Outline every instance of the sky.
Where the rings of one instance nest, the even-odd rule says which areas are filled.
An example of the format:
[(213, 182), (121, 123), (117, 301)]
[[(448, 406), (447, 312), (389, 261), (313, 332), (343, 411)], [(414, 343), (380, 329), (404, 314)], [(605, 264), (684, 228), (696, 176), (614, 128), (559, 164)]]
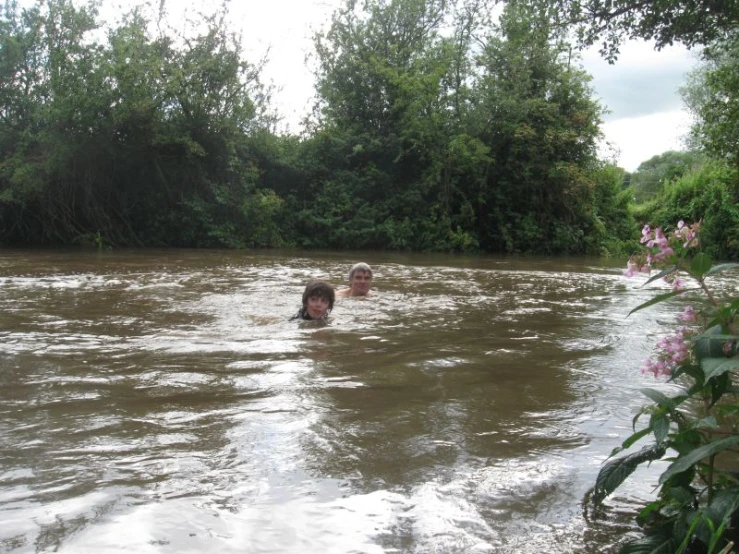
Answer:
[[(629, 171), (635, 170), (641, 162), (665, 151), (682, 149), (682, 139), (690, 126), (690, 116), (683, 108), (678, 89), (684, 82), (687, 74), (697, 63), (695, 55), (681, 47), (675, 46), (658, 52), (648, 43), (637, 41), (622, 46), (620, 59), (613, 65), (608, 65), (595, 50), (583, 52), (583, 66), (593, 77), (591, 84), (602, 105), (610, 111), (604, 118), (603, 131), (606, 139), (601, 146), (601, 154)], [(284, 117), (283, 125), (293, 132), (300, 131), (299, 121), (309, 112), (313, 95), (313, 77), (305, 58), (312, 53), (312, 35), (315, 30), (329, 24), (331, 13), (343, 0), (239, 0), (231, 3), (231, 25), (243, 32), (246, 58), (252, 63), (268, 53), (268, 62), (261, 76), (275, 87), (273, 98), (276, 110)], [(130, 0), (117, 0), (118, 4)]]

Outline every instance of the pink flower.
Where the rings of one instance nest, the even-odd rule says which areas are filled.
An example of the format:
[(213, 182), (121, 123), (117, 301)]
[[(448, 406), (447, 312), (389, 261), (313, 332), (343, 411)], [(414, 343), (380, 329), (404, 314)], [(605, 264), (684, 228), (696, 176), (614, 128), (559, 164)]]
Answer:
[(694, 309), (691, 305), (687, 305), (684, 309), (683, 313), (679, 317), (680, 321), (685, 322), (689, 322), (693, 323), (697, 322), (697, 315), (694, 310)]
[(647, 224), (643, 226), (642, 233), (642, 237), (640, 241), (643, 244), (647, 243), (651, 238), (651, 227)]
[(661, 338), (655, 346), (654, 352), (650, 358), (646, 360), (642, 366), (642, 373), (651, 372), (655, 377), (662, 376), (670, 376), (678, 366), (690, 358), (689, 337), (696, 332), (690, 328), (685, 326), (680, 326), (674, 335)]
[(700, 225), (699, 221), (688, 227), (682, 220), (677, 223), (677, 228), (674, 235), (683, 242), (683, 248), (689, 248), (696, 247), (698, 244), (697, 236), (699, 231)]
[(662, 261), (671, 256), (675, 254), (673, 249), (667, 245), (663, 246), (660, 246), (660, 251), (653, 258), (658, 261)]

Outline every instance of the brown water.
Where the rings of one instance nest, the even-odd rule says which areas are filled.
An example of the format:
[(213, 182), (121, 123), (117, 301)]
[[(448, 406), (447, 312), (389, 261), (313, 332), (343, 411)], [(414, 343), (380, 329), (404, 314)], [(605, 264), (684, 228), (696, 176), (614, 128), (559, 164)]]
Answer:
[[(381, 254), (191, 251), (170, 250), (104, 253), (0, 251), (0, 552), (131, 553), (590, 553), (611, 552), (632, 528), (632, 514), (655, 481), (657, 473), (637, 473), (610, 503), (603, 520), (586, 522), (580, 503), (607, 455), (629, 433), (632, 417), (644, 402), (637, 389), (655, 382), (637, 371), (670, 312), (665, 308), (625, 315), (652, 295), (621, 275), (620, 260), (475, 258)], [(372, 299), (339, 299), (327, 324), (287, 321), (299, 306), (304, 281), (319, 276), (344, 286), (348, 266), (362, 258), (375, 269)]]

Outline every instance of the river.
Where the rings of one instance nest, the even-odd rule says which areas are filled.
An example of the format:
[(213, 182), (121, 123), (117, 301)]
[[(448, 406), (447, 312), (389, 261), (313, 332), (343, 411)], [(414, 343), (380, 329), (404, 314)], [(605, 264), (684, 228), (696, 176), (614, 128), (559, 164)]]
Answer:
[[(467, 553), (615, 553), (618, 543), (635, 532), (633, 515), (656, 482), (657, 471), (638, 471), (608, 503), (602, 519), (586, 520), (581, 503), (608, 454), (630, 433), (632, 417), (646, 401), (638, 389), (659, 384), (638, 370), (660, 333), (676, 318), (668, 305), (626, 315), (654, 294), (621, 275), (622, 260), (583, 258), (527, 258), (333, 252), (158, 250), (98, 252), (1, 250), (0, 255), (0, 551), (80, 553)], [(363, 260), (374, 268), (372, 297), (339, 299), (327, 323), (288, 321), (298, 308), (305, 281), (316, 276), (345, 287), (350, 265)]]

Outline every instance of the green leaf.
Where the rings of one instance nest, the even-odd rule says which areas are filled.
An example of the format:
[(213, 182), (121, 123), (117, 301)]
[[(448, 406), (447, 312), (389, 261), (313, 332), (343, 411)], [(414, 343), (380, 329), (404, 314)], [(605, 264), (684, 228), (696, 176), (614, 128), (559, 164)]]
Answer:
[(670, 426), (670, 422), (668, 418), (663, 416), (658, 416), (653, 419), (651, 426), (654, 432), (655, 437), (658, 443), (663, 443), (667, 436), (669, 432)]
[(730, 384), (730, 373), (723, 373), (716, 376), (708, 382), (711, 388), (711, 400), (710, 407), (714, 406), (725, 394)]
[(640, 389), (640, 392), (649, 398), (661, 407), (664, 407), (670, 410), (674, 409), (678, 405), (682, 403), (687, 397), (684, 395), (679, 395), (673, 398), (668, 397), (664, 394), (654, 389), (648, 389)]
[[(697, 513), (694, 521), (699, 525), (690, 527), (694, 530), (693, 535), (706, 545), (711, 544), (715, 545), (721, 538), (727, 525), (739, 508), (739, 488), (735, 486), (718, 491), (714, 497), (710, 506), (705, 507)], [(715, 552), (715, 550), (709, 548), (708, 552)]]
[(637, 514), (637, 519), (642, 525), (650, 515), (656, 511), (659, 511), (663, 505), (662, 501), (657, 500), (649, 503)]
[[(705, 378), (702, 370), (698, 365), (684, 362), (684, 363), (676, 368), (673, 372), (670, 380), (674, 381), (680, 376), (684, 374), (690, 376), (696, 381), (698, 388), (702, 387)], [(695, 385), (688, 390), (688, 395), (692, 395), (696, 392)]]
[(727, 334), (722, 334), (718, 333), (714, 334), (710, 334), (703, 333), (703, 334), (692, 337), (692, 340), (696, 341), (704, 339), (711, 340), (719, 340), (723, 343), (729, 340), (739, 340), (739, 336), (735, 335)]
[(714, 358), (725, 357), (723, 349), (726, 339), (722, 338), (727, 334), (723, 332), (721, 326), (717, 325), (708, 329), (695, 341), (694, 352), (699, 361), (705, 358)]
[(644, 283), (643, 283), (642, 287), (647, 285), (668, 275), (678, 270), (678, 266), (671, 266), (671, 267), (664, 269), (658, 273), (651, 277)]
[(698, 290), (696, 287), (691, 289), (684, 289), (676, 291), (673, 291), (659, 295), (644, 303), (631, 310), (627, 316), (658, 303), (666, 300), (680, 294), (694, 290)]
[(705, 273), (706, 276), (715, 274), (721, 272), (737, 268), (739, 268), (739, 263), (728, 263), (724, 264), (720, 264), (713, 267)]
[(739, 436), (730, 436), (709, 443), (693, 450), (688, 454), (677, 459), (659, 478), (659, 483), (663, 484), (672, 476), (687, 470), (702, 460), (708, 457), (739, 445)]
[(731, 517), (739, 508), (739, 487), (733, 486), (722, 490), (716, 493), (710, 506), (706, 510), (707, 514), (716, 524)]
[(693, 259), (690, 266), (690, 270), (693, 275), (699, 278), (703, 277), (711, 270), (712, 264), (712, 258), (708, 254), (702, 253), (698, 253)]
[(705, 358), (700, 361), (701, 366), (704, 372), (706, 380), (719, 376), (727, 372), (739, 369), (739, 358), (735, 357), (730, 359), (724, 358)]
[(666, 451), (665, 447), (660, 445), (655, 444), (646, 446), (637, 452), (608, 462), (602, 467), (597, 477), (595, 486), (593, 490), (593, 501), (598, 504), (619, 487), (630, 474), (642, 463), (659, 459), (663, 456)]
[(668, 497), (682, 505), (690, 505), (694, 500), (695, 494), (689, 487), (681, 486), (679, 487), (672, 487), (666, 490)]
[(626, 544), (620, 549), (619, 554), (673, 554), (678, 546), (678, 542), (672, 536), (664, 535), (651, 535)]
[(662, 393), (656, 390), (652, 389), (640, 389), (640, 392), (652, 400), (656, 403), (661, 406), (669, 406), (671, 403), (671, 399)]
[[(633, 445), (636, 442), (645, 436), (649, 435), (652, 431), (651, 427), (647, 427), (633, 434), (629, 438), (625, 439), (619, 451), (627, 449)], [(614, 450), (613, 456), (616, 452)]]
[(714, 416), (710, 415), (706, 417), (695, 421), (693, 425), (695, 429), (700, 429), (715, 430), (718, 426), (718, 422)]

